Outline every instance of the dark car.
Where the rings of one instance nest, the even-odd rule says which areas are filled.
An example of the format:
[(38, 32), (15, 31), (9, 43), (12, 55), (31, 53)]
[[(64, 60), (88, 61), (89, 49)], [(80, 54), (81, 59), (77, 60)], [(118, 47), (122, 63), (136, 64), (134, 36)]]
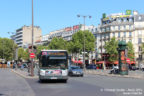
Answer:
[(129, 70), (135, 71), (136, 70), (137, 70), (136, 66), (132, 65), (129, 65)]
[(83, 77), (83, 70), (78, 66), (73, 66), (69, 67), (69, 74), (68, 72), (69, 76), (79, 76)]
[(88, 69), (96, 69), (97, 68), (95, 64), (90, 64), (85, 67)]

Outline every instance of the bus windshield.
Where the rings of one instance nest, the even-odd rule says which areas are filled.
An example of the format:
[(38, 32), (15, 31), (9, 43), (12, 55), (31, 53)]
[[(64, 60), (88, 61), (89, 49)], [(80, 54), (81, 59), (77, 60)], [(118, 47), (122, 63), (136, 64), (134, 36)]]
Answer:
[(67, 56), (65, 55), (61, 56), (57, 55), (53, 56), (55, 55), (42, 55), (40, 61), (41, 62), (40, 67), (45, 67), (51, 69), (53, 68), (56, 69), (54, 68), (59, 69), (65, 69), (69, 66), (67, 64), (68, 60), (67, 62)]

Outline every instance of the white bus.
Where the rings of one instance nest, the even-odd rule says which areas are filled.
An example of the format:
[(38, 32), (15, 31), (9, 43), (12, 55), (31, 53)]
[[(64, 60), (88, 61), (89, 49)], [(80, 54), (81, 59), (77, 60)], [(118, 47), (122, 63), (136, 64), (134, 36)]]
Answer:
[(40, 81), (45, 80), (64, 80), (62, 81), (67, 82), (68, 76), (68, 54), (66, 50), (42, 50), (40, 54), (39, 55), (39, 79)]

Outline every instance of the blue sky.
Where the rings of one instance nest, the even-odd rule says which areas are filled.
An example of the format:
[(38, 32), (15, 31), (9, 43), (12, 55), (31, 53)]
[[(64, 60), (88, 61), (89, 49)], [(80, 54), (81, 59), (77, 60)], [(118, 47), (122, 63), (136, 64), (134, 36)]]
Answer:
[[(76, 25), (80, 23), (83, 23), (83, 18), (77, 18), (77, 14), (86, 15), (90, 15), (93, 17), (90, 19), (86, 19), (86, 25), (92, 25), (92, 24), (96, 26), (100, 23), (100, 20), (102, 16), (102, 13), (106, 13), (107, 14), (125, 12), (126, 9), (135, 10), (139, 11), (139, 13), (144, 13), (144, 0), (34, 0), (34, 25), (39, 26), (41, 27), (43, 36), (44, 35), (47, 34), (52, 31), (71, 26)], [(15, 32), (16, 30), (24, 25), (28, 25), (27, 26), (31, 25), (31, 0), (0, 0), (0, 26), (0, 37), (8, 37), (11, 35), (7, 33), (10, 32)]]

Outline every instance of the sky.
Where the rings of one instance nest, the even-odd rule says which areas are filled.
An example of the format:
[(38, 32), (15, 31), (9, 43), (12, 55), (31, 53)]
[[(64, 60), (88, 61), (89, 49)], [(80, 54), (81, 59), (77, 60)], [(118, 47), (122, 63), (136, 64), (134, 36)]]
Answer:
[[(87, 18), (86, 19), (86, 25), (93, 25), (97, 26), (99, 24), (103, 13), (105, 13), (108, 15), (114, 13), (119, 13), (124, 12), (127, 10), (136, 10), (140, 13), (144, 14), (144, 0), (33, 0), (34, 2), (34, 25), (36, 26), (40, 26), (40, 27), (42, 31), (42, 35), (45, 35), (52, 31), (61, 29), (66, 27), (70, 27), (74, 25), (81, 24), (83, 24), (83, 19), (82, 17), (78, 18), (77, 15), (79, 14), (82, 16), (86, 15), (87, 16), (89, 15), (93, 17), (91, 19)], [(20, 28), (25, 25), (29, 27), (32, 23), (32, 8), (31, 4), (32, 4), (31, 0), (0, 0), (0, 37), (4, 37), (9, 38), (12, 32), (16, 32), (16, 29)], [(9, 34), (7, 33), (10, 32)]]

